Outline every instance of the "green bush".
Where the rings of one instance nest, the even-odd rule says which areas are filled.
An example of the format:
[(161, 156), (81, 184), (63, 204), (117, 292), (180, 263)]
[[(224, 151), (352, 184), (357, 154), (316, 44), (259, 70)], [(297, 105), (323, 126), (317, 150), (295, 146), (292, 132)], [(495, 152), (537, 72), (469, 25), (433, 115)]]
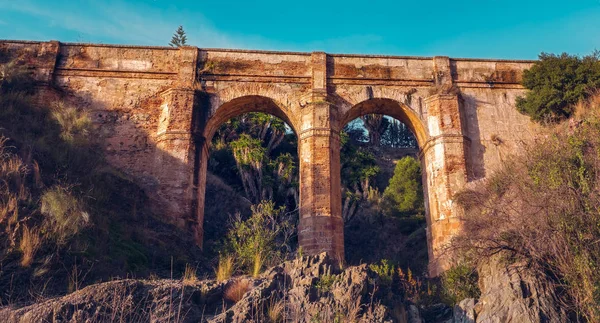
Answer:
[(382, 259), (379, 264), (369, 264), (369, 268), (379, 276), (380, 280), (382, 286), (386, 286), (388, 287), (392, 285), (395, 268), (387, 259)]
[(564, 53), (560, 55), (542, 53), (539, 57), (539, 61), (534, 64), (531, 69), (524, 71), (522, 85), (530, 91), (523, 97), (519, 97), (516, 102), (517, 108), (521, 113), (528, 115), (535, 121), (555, 121), (568, 118), (573, 114), (575, 104), (591, 95), (593, 91), (600, 86), (600, 65), (598, 53), (582, 57)]
[(390, 181), (388, 186), (385, 190), (383, 196), (385, 208), (392, 214), (405, 215), (419, 213), (424, 211), (424, 201), (422, 183), (421, 171), (419, 162), (412, 157), (405, 157), (398, 161), (394, 170), (394, 174)]
[(441, 279), (443, 291), (448, 300), (451, 304), (455, 304), (466, 298), (473, 298), (477, 299), (481, 293), (478, 286), (478, 276), (475, 269), (465, 264), (458, 264), (449, 269), (443, 274)]
[(227, 235), (227, 241), (226, 246), (238, 264), (236, 267), (247, 273), (257, 276), (260, 271), (266, 266), (273, 265), (282, 259), (290, 249), (290, 237), (295, 233), (295, 224), (286, 216), (284, 207), (276, 208), (274, 202), (270, 201), (264, 201), (259, 204), (252, 206), (252, 216), (246, 220), (241, 219), (239, 215), (234, 220), (231, 228)]
[(320, 293), (326, 293), (330, 291), (335, 283), (339, 280), (339, 276), (335, 275), (324, 275), (320, 276), (318, 281), (315, 285), (315, 286)]

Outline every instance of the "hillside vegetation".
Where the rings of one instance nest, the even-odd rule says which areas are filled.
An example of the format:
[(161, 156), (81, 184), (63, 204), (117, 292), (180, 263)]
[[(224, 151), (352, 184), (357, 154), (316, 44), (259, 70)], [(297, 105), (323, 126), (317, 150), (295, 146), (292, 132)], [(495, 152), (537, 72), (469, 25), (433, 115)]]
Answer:
[[(534, 142), (524, 145), (522, 153), (506, 160), (502, 168), (483, 182), (461, 193), (457, 198), (465, 212), (464, 232), (452, 242), (455, 249), (461, 257), (473, 266), (480, 266), (498, 258), (503, 268), (515, 268), (527, 275), (540, 279), (545, 289), (552, 291), (552, 296), (560, 309), (570, 314), (573, 321), (600, 322), (600, 119), (600, 94), (586, 94), (587, 99), (564, 110), (573, 115), (570, 120), (547, 128)], [(558, 66), (574, 61), (572, 57), (563, 56)], [(551, 110), (553, 105), (539, 107), (539, 112)], [(535, 87), (529, 97), (540, 95)]]
[[(163, 222), (146, 209), (146, 195), (132, 180), (105, 162), (90, 120), (83, 111), (59, 99), (39, 101), (35, 95), (36, 84), (31, 80), (27, 71), (21, 69), (18, 60), (1, 63), (0, 97), (0, 304), (15, 303), (39, 299), (76, 290), (87, 284), (107, 280), (114, 277), (160, 275), (166, 277), (174, 271), (177, 275), (188, 264), (194, 264), (202, 259), (192, 240), (172, 226)], [(59, 98), (62, 94), (57, 90), (54, 95)]]

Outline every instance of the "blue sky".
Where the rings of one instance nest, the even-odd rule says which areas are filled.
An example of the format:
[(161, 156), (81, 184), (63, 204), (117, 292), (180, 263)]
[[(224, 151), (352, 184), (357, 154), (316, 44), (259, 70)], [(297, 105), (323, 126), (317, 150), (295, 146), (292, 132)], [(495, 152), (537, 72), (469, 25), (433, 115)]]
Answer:
[(299, 51), (324, 51), (332, 53), (348, 53), (433, 56), (533, 59), (541, 52), (568, 52), (574, 54), (586, 54), (600, 47), (600, 0), (478, 0), (381, 1), (377, 0), (348, 1), (238, 1), (214, 0), (210, 1), (156, 0), (0, 0), (0, 39), (55, 40), (66, 42), (90, 42), (119, 44), (166, 45), (177, 26), (184, 25), (191, 46), (208, 47)]

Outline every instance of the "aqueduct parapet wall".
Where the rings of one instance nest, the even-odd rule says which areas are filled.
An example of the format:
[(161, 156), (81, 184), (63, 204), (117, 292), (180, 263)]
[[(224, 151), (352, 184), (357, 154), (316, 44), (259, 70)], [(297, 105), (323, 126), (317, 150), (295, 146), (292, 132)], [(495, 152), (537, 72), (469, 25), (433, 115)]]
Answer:
[(447, 266), (442, 250), (461, 227), (460, 213), (453, 201), (453, 196), (470, 182), (483, 179), (502, 163), (504, 157), (518, 150), (522, 141), (533, 136), (537, 127), (515, 110), (515, 99), (525, 91), (520, 85), (522, 73), (533, 61), (462, 59), (443, 57), (411, 57), (278, 52), (215, 49), (126, 46), (48, 42), (0, 41), (0, 52), (29, 68), (41, 85), (61, 89), (66, 99), (86, 109), (97, 126), (109, 162), (133, 177), (150, 195), (153, 207), (179, 225), (192, 230), (201, 245), (203, 238), (204, 204), (214, 202), (204, 200), (209, 144), (212, 136), (221, 123), (241, 113), (259, 111), (270, 113), (285, 120), (298, 135), (300, 166), (300, 216), (299, 241), (305, 252), (311, 254), (326, 251), (343, 258), (344, 248), (343, 225), (341, 217), (340, 152), (339, 132), (348, 121), (368, 113), (386, 114), (403, 121), (414, 131), (419, 143), (425, 188), (431, 275), (436, 275)]

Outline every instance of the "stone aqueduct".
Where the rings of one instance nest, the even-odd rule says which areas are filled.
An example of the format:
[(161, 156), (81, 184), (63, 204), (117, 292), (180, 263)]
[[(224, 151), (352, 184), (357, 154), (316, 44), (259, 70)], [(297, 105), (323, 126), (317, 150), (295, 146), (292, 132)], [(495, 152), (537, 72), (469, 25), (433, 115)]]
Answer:
[(209, 144), (218, 126), (231, 117), (248, 112), (266, 112), (285, 120), (298, 135), (300, 182), (300, 214), (299, 243), (308, 254), (326, 251), (342, 258), (344, 253), (343, 225), (341, 217), (340, 152), (339, 132), (348, 121), (365, 114), (374, 113), (386, 114), (407, 123), (417, 137), (423, 169), (427, 216), (427, 234), (431, 274), (436, 275), (445, 267), (443, 248), (461, 227), (460, 212), (453, 203), (453, 195), (471, 182), (484, 178), (498, 166), (506, 155), (516, 151), (523, 139), (533, 136), (536, 127), (515, 110), (515, 99), (525, 91), (519, 84), (523, 70), (531, 66), (532, 61), (457, 59), (445, 57), (410, 57), (326, 54), (322, 52), (304, 53), (214, 49), (123, 46), (50, 42), (0, 41), (0, 51), (28, 66), (43, 88), (60, 88), (63, 98), (87, 109), (98, 128), (109, 162), (132, 176), (150, 194), (152, 207), (171, 217), (178, 225), (193, 230), (200, 245), (203, 239), (204, 204), (213, 202), (204, 200)]

